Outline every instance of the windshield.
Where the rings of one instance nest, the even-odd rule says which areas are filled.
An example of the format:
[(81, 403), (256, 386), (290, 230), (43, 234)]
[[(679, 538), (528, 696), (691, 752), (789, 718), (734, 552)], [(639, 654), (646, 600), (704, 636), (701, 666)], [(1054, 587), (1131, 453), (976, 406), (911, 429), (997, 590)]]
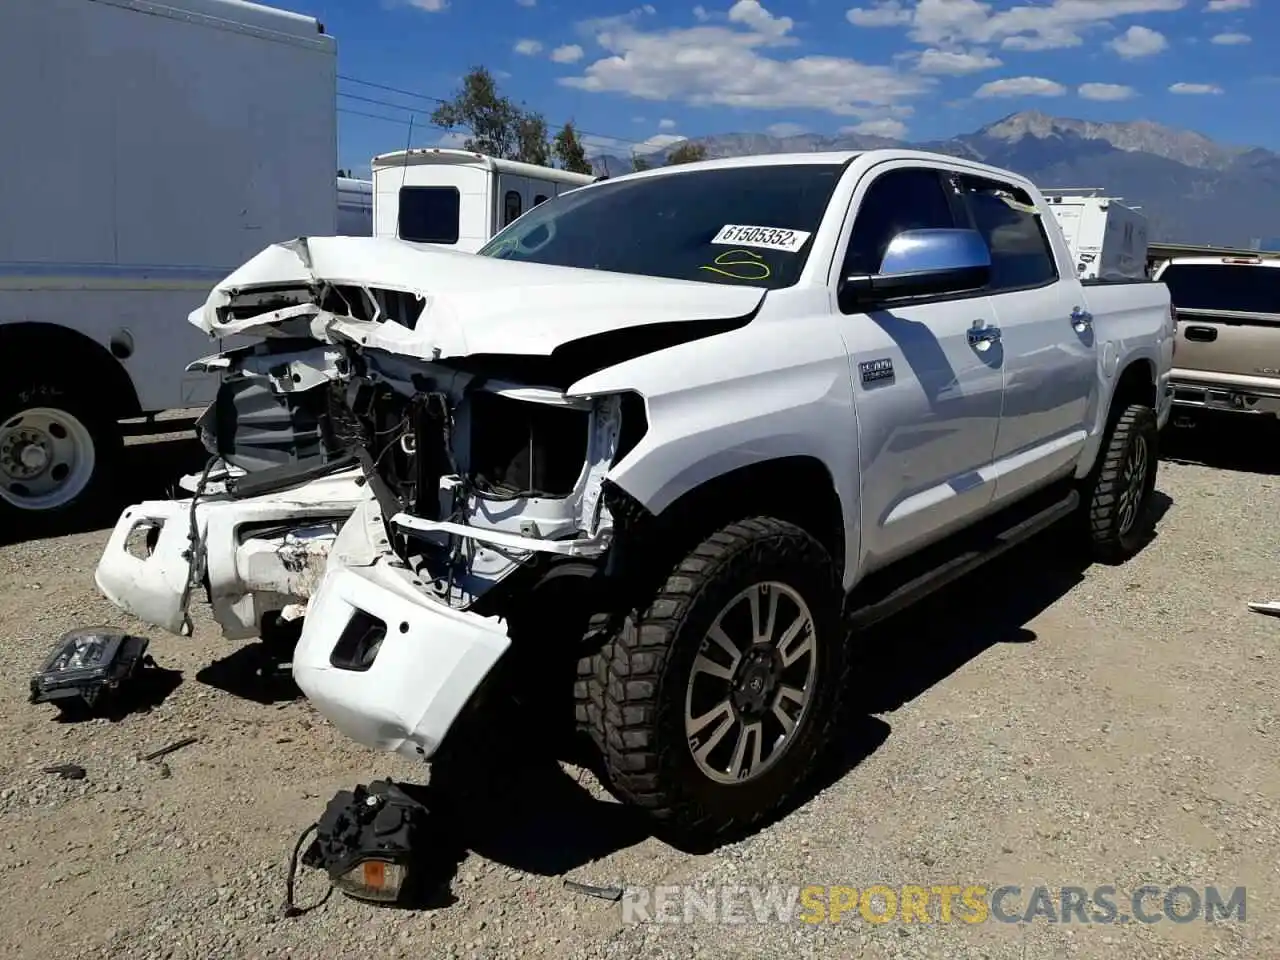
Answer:
[(1259, 265), (1239, 264), (1170, 264), (1159, 277), (1167, 285), (1175, 308), (1182, 310), (1220, 310), (1250, 313), (1280, 314), (1280, 268)]
[(779, 288), (795, 284), (810, 250), (812, 234), (817, 230), (844, 167), (838, 164), (794, 164), (705, 169), (602, 183), (570, 192), (534, 208), (502, 231), (477, 253), (481, 256), (666, 278)]

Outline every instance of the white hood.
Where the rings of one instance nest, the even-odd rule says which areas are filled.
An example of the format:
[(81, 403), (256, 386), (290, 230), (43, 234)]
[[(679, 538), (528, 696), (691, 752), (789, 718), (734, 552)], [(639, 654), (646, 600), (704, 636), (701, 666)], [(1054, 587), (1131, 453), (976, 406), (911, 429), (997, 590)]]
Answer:
[[(385, 238), (331, 237), (300, 239), (268, 247), (216, 286), (204, 306), (191, 313), (189, 320), (214, 338), (245, 333), (268, 336), (277, 324), (308, 323), (311, 335), (325, 343), (345, 338), (373, 348), (425, 359), (481, 354), (548, 355), (559, 346), (589, 336), (647, 324), (731, 319), (748, 315), (757, 308), (766, 292), (761, 288), (648, 277), (489, 258)], [(322, 311), (309, 296), (291, 293), (284, 308), (277, 302), (258, 314), (235, 319), (224, 313), (233, 303), (243, 315), (248, 304), (261, 301), (264, 288), (318, 287), (324, 283), (410, 292), (425, 299), (425, 307), (411, 328), (394, 322), (368, 322)]]

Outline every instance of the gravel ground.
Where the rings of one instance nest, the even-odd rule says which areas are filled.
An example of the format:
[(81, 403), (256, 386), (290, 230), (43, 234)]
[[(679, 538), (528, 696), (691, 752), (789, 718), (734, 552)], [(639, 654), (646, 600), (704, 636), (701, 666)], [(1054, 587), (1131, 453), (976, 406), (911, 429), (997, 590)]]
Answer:
[[(190, 640), (148, 632), (159, 669), (125, 715), (74, 723), (58, 722), (51, 707), (26, 703), (26, 682), (51, 643), (68, 628), (102, 622), (144, 632), (97, 595), (91, 575), (107, 536), (104, 529), (0, 547), (0, 729), (0, 956), (121, 958), (338, 957), (373, 951), (389, 957), (604, 957), (1131, 958), (1280, 957), (1280, 730), (1277, 673), (1279, 622), (1247, 612), (1244, 602), (1278, 596), (1275, 513), (1279, 480), (1259, 463), (1233, 462), (1229, 443), (1204, 463), (1163, 462), (1160, 535), (1124, 568), (1065, 568), (1051, 541), (1025, 548), (869, 636), (865, 715), (847, 732), (847, 758), (821, 791), (797, 811), (745, 841), (702, 854), (683, 853), (649, 837), (580, 770), (537, 763), (511, 783), (452, 880), (449, 904), (416, 913), (373, 908), (336, 895), (300, 918), (279, 919), (287, 857), (296, 836), (335, 790), (382, 776), (423, 780), (423, 770), (349, 745), (283, 683), (254, 682), (252, 653), (222, 639), (205, 615)], [(721, 887), (920, 885), (1116, 886), (1118, 903), (1141, 884), (1247, 887), (1247, 920), (1212, 923), (870, 923), (851, 910), (839, 923), (757, 922), (747, 892), (736, 893), (738, 922), (632, 922), (620, 905), (565, 890), (563, 879), (633, 888), (688, 884), (705, 893)], [(199, 462), (189, 443), (131, 445), (138, 495), (158, 495), (177, 469)], [(298, 899), (314, 904), (326, 890), (318, 875), (303, 870)], [(189, 735), (199, 741), (154, 763), (140, 755)], [(66, 781), (41, 769), (59, 763), (81, 763), (88, 777)], [(1175, 453), (1201, 456), (1194, 437)], [(534, 751), (513, 731), (513, 751)]]

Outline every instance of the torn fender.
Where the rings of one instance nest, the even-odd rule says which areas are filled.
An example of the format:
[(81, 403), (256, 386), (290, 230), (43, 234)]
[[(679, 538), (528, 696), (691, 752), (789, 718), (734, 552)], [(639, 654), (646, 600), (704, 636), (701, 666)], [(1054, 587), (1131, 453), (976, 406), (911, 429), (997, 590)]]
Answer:
[[(409, 244), (395, 239), (371, 237), (303, 238), (268, 247), (216, 286), (205, 303), (188, 320), (213, 338), (238, 334), (308, 336), (331, 344), (345, 341), (424, 360), (480, 355), (547, 356), (564, 344), (612, 332), (658, 324), (700, 323), (752, 316), (766, 295), (762, 288), (651, 277), (513, 261)], [(388, 298), (386, 292), (412, 295)]]

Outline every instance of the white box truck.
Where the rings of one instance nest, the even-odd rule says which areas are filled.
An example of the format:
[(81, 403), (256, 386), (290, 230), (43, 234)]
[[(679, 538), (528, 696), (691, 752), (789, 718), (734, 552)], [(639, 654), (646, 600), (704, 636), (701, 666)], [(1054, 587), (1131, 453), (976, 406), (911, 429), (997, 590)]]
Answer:
[(373, 232), (373, 204), (372, 181), (340, 176), (337, 181), (338, 200), (337, 231), (339, 235), (350, 236), (371, 236)]
[(492, 236), (524, 212), (547, 199), (595, 181), (597, 177), (455, 149), (439, 148), (418, 148), (379, 155), (372, 160), (374, 235), (443, 246), (466, 252), (478, 251)]
[(1101, 196), (1098, 188), (1047, 189), (1044, 195), (1065, 235), (1080, 279), (1120, 280), (1146, 278), (1147, 272), (1148, 222), (1138, 208), (1125, 204), (1121, 198)]
[(214, 284), (266, 244), (304, 235), (333, 235), (337, 225), (336, 43), (313, 18), (237, 0), (5, 0), (0, 5), (0, 235), (0, 530), (31, 527), (39, 519), (85, 510), (119, 483), (120, 419), (207, 404), (215, 395), (217, 376), (185, 372), (186, 366), (215, 347), (185, 320)]

